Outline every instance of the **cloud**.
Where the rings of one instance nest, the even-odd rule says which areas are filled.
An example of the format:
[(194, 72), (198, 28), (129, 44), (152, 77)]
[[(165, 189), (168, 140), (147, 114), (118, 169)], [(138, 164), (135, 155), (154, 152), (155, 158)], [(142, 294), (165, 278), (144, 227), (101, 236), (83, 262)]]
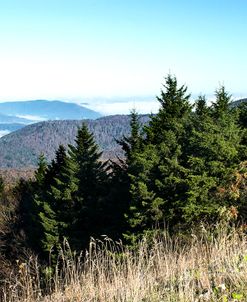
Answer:
[(43, 121), (47, 120), (46, 118), (34, 115), (16, 115), (17, 117), (22, 118), (29, 119), (27, 120), (34, 121)]
[(0, 130), (0, 137), (1, 137), (10, 133), (12, 131), (6, 130)]
[(116, 101), (110, 101), (93, 102), (86, 107), (88, 107), (105, 115), (116, 114), (129, 114), (131, 110), (135, 109), (138, 113), (142, 114), (157, 113), (159, 108), (159, 104), (157, 101), (153, 100), (144, 100), (134, 101), (129, 100), (125, 101), (120, 101), (122, 102)]

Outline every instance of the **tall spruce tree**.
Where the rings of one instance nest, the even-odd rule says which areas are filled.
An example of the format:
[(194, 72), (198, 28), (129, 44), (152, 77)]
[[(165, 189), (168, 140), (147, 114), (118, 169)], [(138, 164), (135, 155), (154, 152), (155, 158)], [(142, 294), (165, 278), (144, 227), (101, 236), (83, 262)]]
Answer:
[(230, 106), (231, 100), (231, 96), (226, 90), (224, 86), (220, 86), (215, 92), (216, 100), (217, 101), (213, 102), (212, 107), (213, 116), (217, 119), (221, 118), (228, 114), (231, 110)]
[(75, 163), (71, 162), (63, 146), (60, 146), (56, 154), (56, 159), (52, 161), (50, 169), (52, 175), (51, 184), (48, 193), (50, 199), (54, 210), (56, 214), (56, 219), (58, 231), (58, 241), (60, 245), (64, 239), (70, 239), (70, 228), (73, 223), (74, 215), (74, 196), (78, 188), (78, 180), (74, 177)]
[(135, 159), (136, 154), (140, 153), (142, 149), (143, 139), (141, 131), (141, 126), (138, 114), (134, 109), (131, 113), (131, 119), (130, 123), (131, 131), (129, 136), (124, 136), (121, 140), (117, 140), (118, 143), (122, 148), (124, 152), (124, 159), (118, 157), (117, 161), (111, 161), (111, 167), (109, 175), (109, 184), (110, 188), (107, 202), (106, 207), (106, 211), (109, 216), (110, 225), (110, 229), (106, 230), (106, 233), (110, 236), (115, 239), (119, 239), (124, 231), (125, 233), (129, 225), (126, 222), (125, 214), (126, 216), (129, 210), (131, 195), (130, 197), (130, 192), (131, 180), (130, 175), (135, 173), (134, 169), (133, 171)]
[(183, 206), (183, 217), (186, 222), (196, 222), (204, 217), (213, 219), (217, 218), (219, 208), (224, 205), (228, 205), (228, 200), (221, 197), (219, 193), (228, 183), (232, 173), (239, 161), (239, 152), (241, 145), (241, 131), (237, 123), (237, 116), (230, 106), (231, 99), (224, 87), (220, 87), (216, 92), (216, 100), (209, 109), (202, 116), (201, 111), (196, 110), (193, 122), (193, 127), (187, 144), (187, 162), (186, 166), (189, 170), (186, 182), (188, 188), (186, 194), (186, 201)]
[(107, 163), (104, 163), (100, 160), (102, 152), (100, 152), (97, 144), (96, 144), (92, 133), (90, 133), (85, 123), (83, 123), (82, 127), (78, 129), (78, 131), (75, 142), (75, 146), (69, 145), (69, 165), (72, 172), (72, 176), (75, 180), (77, 187), (72, 197), (74, 204), (74, 219), (71, 226), (70, 235), (73, 245), (78, 249), (85, 247), (92, 235), (96, 237), (102, 234), (102, 228), (105, 222), (103, 214), (103, 208), (104, 200), (107, 190), (107, 181), (108, 177), (106, 172), (107, 168)]
[(41, 247), (43, 252), (50, 252), (51, 249), (56, 249), (61, 243), (61, 230), (60, 226), (61, 214), (59, 211), (61, 205), (52, 193), (53, 193), (52, 189), (54, 184), (56, 183), (56, 179), (60, 176), (61, 172), (64, 168), (67, 158), (66, 151), (64, 147), (61, 144), (55, 154), (55, 158), (47, 168), (45, 175), (44, 182), (44, 189), (42, 194), (39, 199), (40, 209), (39, 215), (39, 219), (41, 224), (41, 232), (42, 230), (41, 239)]
[(241, 127), (247, 129), (247, 102), (244, 102), (240, 104), (238, 108), (239, 110), (239, 123)]
[(42, 225), (40, 217), (40, 214), (42, 210), (42, 202), (44, 199), (45, 189), (46, 191), (45, 182), (45, 177), (47, 170), (47, 166), (46, 159), (42, 153), (39, 158), (37, 171), (36, 169), (35, 173), (35, 177), (33, 181), (21, 181), (18, 189), (21, 195), (20, 200), (19, 211), (21, 219), (20, 224), (26, 235), (26, 240), (28, 247), (30, 247), (36, 252), (42, 252), (42, 242), (41, 244), (42, 236)]
[(34, 249), (39, 252), (44, 256), (53, 248), (61, 244), (63, 239), (67, 238), (71, 244), (72, 248), (79, 250), (85, 247), (88, 243), (91, 235), (96, 237), (101, 235), (107, 222), (105, 216), (105, 212), (104, 208), (108, 182), (108, 178), (106, 164), (100, 161), (101, 153), (98, 149), (97, 145), (94, 141), (93, 135), (88, 130), (87, 126), (84, 124), (78, 130), (74, 146), (69, 145), (68, 156), (63, 146), (60, 146), (56, 153), (55, 158), (48, 167), (45, 163), (44, 157), (41, 157), (38, 168), (35, 174), (36, 178), (32, 186), (32, 195), (31, 202), (33, 210), (31, 219), (34, 226), (32, 233), (35, 237)]
[(147, 135), (146, 143), (151, 143), (157, 145), (164, 142), (169, 144), (170, 136), (176, 135), (175, 136), (181, 139), (184, 133), (184, 123), (187, 119), (191, 112), (192, 107), (189, 102), (190, 94), (187, 94), (187, 87), (183, 85), (180, 87), (178, 87), (177, 79), (169, 74), (166, 78), (163, 86), (164, 90), (161, 90), (161, 96), (157, 98), (160, 104), (160, 108), (157, 115), (151, 116), (151, 120), (149, 124), (145, 129), (146, 137)]
[(131, 118), (130, 122), (131, 132), (129, 137), (125, 136), (120, 140), (117, 140), (117, 142), (122, 148), (123, 149), (127, 165), (131, 162), (132, 158), (136, 152), (140, 152), (142, 146), (143, 138), (141, 132), (141, 127), (138, 114), (136, 110), (132, 110), (131, 113)]
[(185, 86), (178, 87), (176, 78), (168, 74), (164, 88), (166, 89), (161, 91), (161, 96), (157, 98), (161, 106), (157, 115), (151, 117), (151, 121), (144, 129), (145, 137), (143, 150), (135, 155), (135, 160), (133, 164), (133, 169), (134, 173), (130, 173), (131, 183), (130, 189), (131, 197), (130, 211), (127, 219), (132, 231), (136, 232), (138, 236), (132, 235), (130, 231), (126, 236), (133, 240), (144, 233), (151, 231), (153, 227), (163, 223), (166, 219), (172, 226), (179, 216), (180, 205), (184, 197), (185, 186), (184, 181), (187, 171), (183, 166), (182, 157), (183, 153), (184, 139), (186, 132), (186, 128), (192, 107), (189, 102), (189, 95)]
[(56, 151), (56, 160), (53, 161), (51, 165), (47, 166), (45, 158), (42, 154), (39, 160), (38, 168), (35, 174), (35, 180), (33, 188), (32, 202), (33, 206), (36, 210), (32, 218), (35, 227), (36, 237), (36, 245), (35, 249), (39, 252), (41, 256), (48, 259), (48, 255), (53, 248), (55, 248), (58, 243), (59, 239), (58, 227), (57, 222), (57, 217), (55, 209), (54, 201), (49, 194), (50, 186), (54, 176), (55, 176), (55, 172), (54, 168), (60, 164), (57, 162), (59, 151)]
[(196, 101), (195, 102), (196, 107), (195, 108), (195, 115), (198, 117), (202, 117), (200, 118), (207, 116), (205, 115), (209, 115), (210, 109), (207, 105), (207, 103), (205, 95), (200, 95)]
[(23, 227), (27, 236), (27, 242), (29, 247), (30, 247), (42, 257), (48, 261), (48, 254), (52, 248), (56, 248), (59, 242), (58, 214), (56, 201), (54, 197), (51, 193), (51, 188), (55, 181), (55, 177), (58, 177), (60, 170), (63, 167), (66, 156), (64, 147), (60, 146), (56, 152), (56, 156), (50, 165), (47, 165), (44, 155), (40, 156), (37, 169), (35, 173), (35, 177), (34, 181), (25, 183), (21, 193), (20, 209)]

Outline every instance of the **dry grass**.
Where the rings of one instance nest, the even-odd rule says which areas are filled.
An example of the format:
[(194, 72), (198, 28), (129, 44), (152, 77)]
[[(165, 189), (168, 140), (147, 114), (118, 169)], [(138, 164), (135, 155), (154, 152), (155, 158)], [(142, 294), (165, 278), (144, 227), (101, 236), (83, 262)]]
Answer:
[(135, 252), (123, 247), (121, 243), (113, 243), (108, 237), (101, 241), (92, 241), (88, 252), (83, 256), (77, 257), (72, 254), (69, 248), (66, 244), (60, 256), (59, 265), (60, 269), (53, 273), (48, 268), (43, 273), (46, 277), (46, 293), (41, 290), (42, 284), (36, 259), (31, 259), (26, 263), (19, 263), (19, 272), (15, 277), (15, 282), (11, 284), (7, 283), (3, 292), (2, 301), (25, 302), (41, 301), (46, 302), (66, 302), (70, 301), (77, 302), (141, 302), (166, 302), (171, 301), (175, 302), (208, 301), (247, 301), (247, 239), (244, 233), (236, 229), (227, 230), (218, 226), (213, 233), (202, 227), (199, 236), (192, 235), (186, 242), (183, 238), (171, 239), (166, 234), (161, 238), (155, 239), (151, 245), (144, 240)]

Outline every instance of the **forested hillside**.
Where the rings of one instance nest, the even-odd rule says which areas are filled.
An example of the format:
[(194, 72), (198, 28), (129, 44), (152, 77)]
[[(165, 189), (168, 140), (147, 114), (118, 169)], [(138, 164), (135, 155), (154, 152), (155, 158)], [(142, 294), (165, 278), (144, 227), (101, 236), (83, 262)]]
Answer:
[[(77, 132), (78, 127), (82, 125), (82, 120), (55, 120), (53, 121), (47, 121), (29, 125), (23, 128), (23, 125), (18, 124), (14, 124), (10, 130), (20, 130), (9, 134), (0, 139), (0, 168), (27, 168), (37, 166), (37, 158), (42, 153), (45, 155), (48, 161), (54, 158), (55, 151), (61, 143), (66, 146), (74, 143), (74, 138)], [(96, 141), (100, 148), (103, 152), (102, 159), (114, 158), (118, 155), (122, 155), (123, 152), (120, 146), (116, 143), (116, 139), (120, 139), (123, 135), (128, 135), (130, 131), (130, 116), (124, 115), (114, 115), (91, 120), (83, 120), (87, 123), (89, 130), (93, 132)], [(246, 103), (246, 99), (236, 101), (229, 104), (232, 109), (241, 104)], [(147, 123), (149, 119), (149, 115), (143, 115), (139, 118), (141, 124)], [(7, 128), (5, 127), (0, 125), (0, 130)]]
[[(66, 146), (69, 144), (73, 144), (78, 128), (82, 125), (82, 121), (78, 120), (67, 120), (63, 121), (47, 121), (27, 126), (0, 139), (0, 168), (17, 168), (35, 166), (37, 165), (37, 160), (40, 154), (43, 153), (49, 161), (54, 158), (55, 151), (61, 143)], [(130, 128), (130, 117), (125, 115), (116, 115), (101, 118), (94, 120), (84, 120), (88, 126), (90, 131), (92, 131), (98, 144), (103, 152), (102, 158), (104, 159), (113, 158), (122, 153), (121, 147), (116, 143), (115, 139), (119, 139), (124, 135), (128, 135)], [(141, 123), (145, 123), (149, 120), (148, 116), (141, 116)]]

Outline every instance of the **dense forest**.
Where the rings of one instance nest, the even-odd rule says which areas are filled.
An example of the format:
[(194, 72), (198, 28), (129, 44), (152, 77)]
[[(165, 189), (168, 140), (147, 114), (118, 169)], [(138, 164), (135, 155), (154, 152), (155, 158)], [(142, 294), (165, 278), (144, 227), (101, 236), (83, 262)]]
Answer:
[[(121, 137), (130, 133), (130, 116), (126, 115), (116, 115), (99, 118), (96, 120), (58, 120), (41, 122), (29, 125), (17, 131), (0, 138), (0, 168), (17, 169), (31, 167), (36, 167), (38, 162), (38, 156), (42, 153), (44, 154), (48, 162), (49, 162), (53, 159), (60, 144), (66, 146), (69, 144), (74, 144), (74, 140), (78, 129), (83, 122), (87, 124), (89, 131), (93, 133), (96, 142), (102, 152), (102, 158), (105, 160), (110, 158), (112, 159), (116, 157), (116, 155), (123, 155), (121, 147), (116, 143), (116, 139), (120, 139)], [(141, 123), (145, 123), (150, 119), (146, 114), (139, 117)]]
[(74, 144), (70, 144), (67, 149), (61, 145), (56, 150), (55, 158), (50, 162), (41, 154), (34, 179), (28, 180), (21, 179), (14, 187), (5, 186), (1, 182), (1, 211), (0, 226), (1, 272), (4, 277), (13, 268), (15, 260), (24, 258), (27, 253), (38, 255), (40, 262), (52, 268), (65, 238), (69, 243), (72, 251), (79, 252), (87, 248), (91, 237), (100, 238), (107, 236), (115, 240), (121, 239), (127, 245), (134, 249), (139, 240), (144, 236), (148, 238), (166, 227), (171, 234), (186, 233), (202, 221), (212, 224), (221, 219), (236, 221), (243, 226), (247, 221), (247, 103), (243, 103), (236, 107), (230, 107), (231, 97), (223, 85), (215, 91), (215, 101), (209, 106), (204, 95), (199, 96), (194, 105), (191, 105), (190, 97), (185, 86), (179, 86), (175, 77), (168, 75), (157, 99), (160, 104), (159, 113), (150, 117), (149, 123), (144, 124), (134, 110), (131, 114), (130, 123), (130, 134), (117, 140), (124, 156), (114, 160), (100, 161), (102, 155), (94, 136), (84, 122), (78, 129)]

